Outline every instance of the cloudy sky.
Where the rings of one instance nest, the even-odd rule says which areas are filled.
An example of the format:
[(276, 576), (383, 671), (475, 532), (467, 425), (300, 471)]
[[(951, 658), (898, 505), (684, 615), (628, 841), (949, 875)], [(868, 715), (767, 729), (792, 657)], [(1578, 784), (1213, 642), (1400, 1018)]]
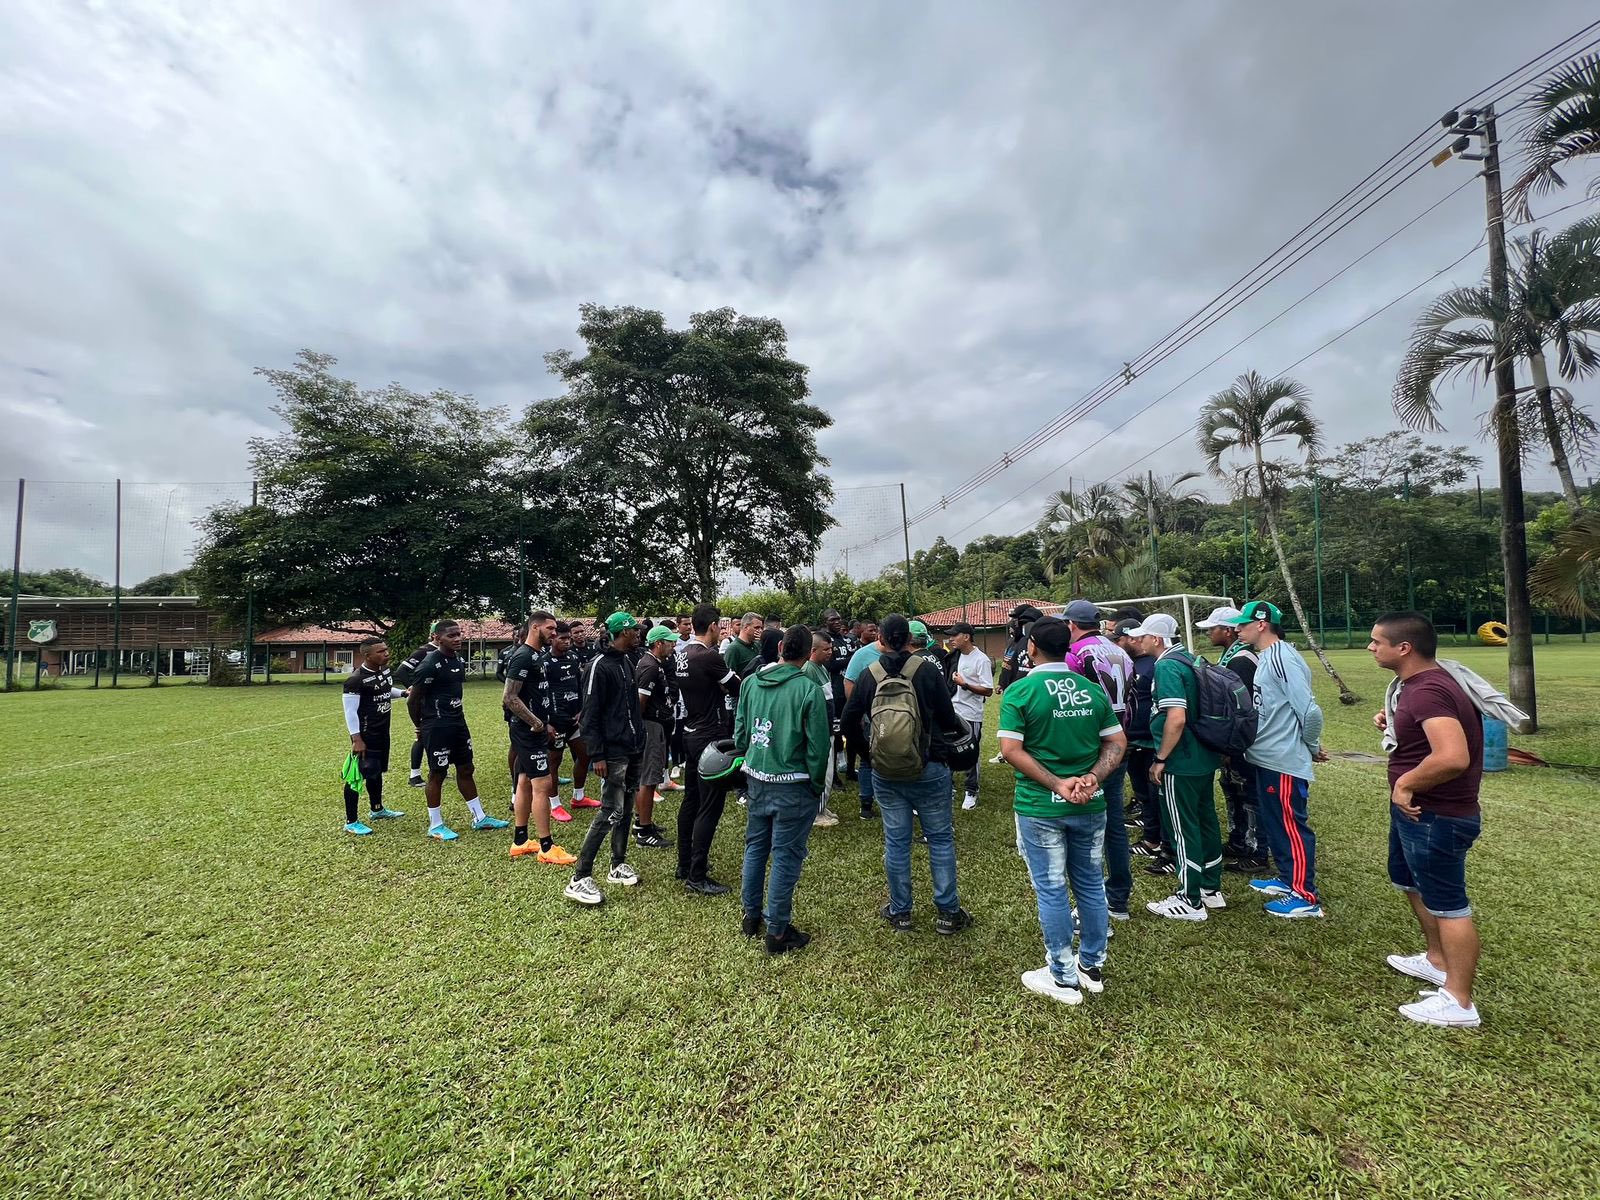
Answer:
[[(222, 481), (248, 478), (246, 439), (274, 428), (256, 366), (286, 364), (300, 346), (327, 350), (363, 382), (451, 387), (512, 407), (556, 393), (541, 356), (575, 341), (576, 307), (584, 300), (661, 308), (673, 322), (721, 304), (781, 318), (835, 427), (822, 439), (840, 489), (904, 481), (915, 513), (1050, 420), (1250, 267), (1442, 112), (1594, 19), (1582, 0), (1424, 2), (912, 5), (880, 3), (410, 4), (9, 0), (0, 18), (0, 479)], [(1114, 473), (1191, 422), (1202, 400), (1245, 368), (1273, 374), (1469, 250), (1482, 232), (1482, 192), (1475, 184), (1120, 432), (1111, 429), (1468, 178), (1468, 163), (1423, 173), (1219, 326), (972, 497), (912, 529), (914, 544), (1027, 526), (1051, 488)], [(1482, 272), (1481, 254), (1298, 368), (1335, 443), (1393, 427), (1387, 397), (1410, 318), (1432, 290)], [(864, 539), (891, 515), (885, 492), (841, 490), (840, 513)], [(98, 562), (65, 519), (28, 559)], [(1482, 398), (1463, 385), (1446, 406), (1451, 434), (1472, 441)], [(1170, 472), (1198, 465), (1185, 438), (1136, 466)]]

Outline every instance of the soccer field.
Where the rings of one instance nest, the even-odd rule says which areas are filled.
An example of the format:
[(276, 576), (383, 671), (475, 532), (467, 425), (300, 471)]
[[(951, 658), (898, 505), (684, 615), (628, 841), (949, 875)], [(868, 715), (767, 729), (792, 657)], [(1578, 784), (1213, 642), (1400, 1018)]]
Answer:
[[(987, 766), (980, 809), (956, 814), (962, 897), (978, 924), (954, 939), (934, 935), (924, 852), (917, 853), (917, 931), (896, 937), (875, 916), (884, 895), (879, 824), (856, 820), (853, 792), (842, 797), (840, 827), (815, 832), (795, 911), (813, 946), (775, 961), (738, 935), (738, 900), (689, 898), (672, 880), (673, 851), (632, 851), (644, 885), (583, 911), (560, 898), (568, 872), (506, 858), (510, 833), (464, 833), (454, 845), (427, 842), (421, 793), (405, 787), (403, 754), (389, 777), (390, 803), (409, 814), (361, 840), (342, 834), (337, 772), (346, 744), (334, 687), (192, 688), (3, 695), (0, 712), (12, 758), (0, 786), (8, 932), (0, 946), (0, 1195), (912, 1196), (1335, 1197), (1592, 1197), (1600, 1193), (1600, 898), (1600, 772), (1518, 769), (1485, 781), (1485, 827), (1468, 877), (1485, 944), (1476, 1032), (1418, 1028), (1394, 1013), (1416, 990), (1382, 960), (1421, 945), (1405, 904), (1385, 881), (1387, 810), (1382, 764), (1338, 760), (1322, 767), (1311, 797), (1326, 921), (1271, 920), (1235, 874), (1224, 881), (1231, 908), (1203, 925), (1160, 922), (1141, 907), (1170, 890), (1136, 868), (1135, 920), (1115, 928), (1104, 993), (1071, 1010), (1024, 993), (1017, 975), (1043, 962), (1033, 899), (1012, 839), (1009, 772)], [(1539, 648), (1543, 733), (1512, 742), (1554, 761), (1600, 767), (1600, 645)], [(1343, 710), (1319, 670), (1329, 749), (1379, 753), (1370, 718), (1387, 679), (1361, 651), (1334, 655), (1364, 704)], [(500, 813), (508, 795), (496, 684), (468, 689), (486, 804)], [(713, 854), (713, 874), (737, 884), (743, 814), (731, 805)], [(1503, 682), (1503, 651), (1447, 651)], [(465, 832), (464, 807), (451, 789), (445, 813)], [(581, 813), (561, 840), (575, 850), (588, 816)]]

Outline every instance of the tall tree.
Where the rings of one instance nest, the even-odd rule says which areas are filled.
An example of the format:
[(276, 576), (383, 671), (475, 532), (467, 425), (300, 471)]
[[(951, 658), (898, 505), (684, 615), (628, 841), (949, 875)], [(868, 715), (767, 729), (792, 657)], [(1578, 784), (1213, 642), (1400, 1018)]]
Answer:
[(1141, 522), (1152, 523), (1156, 535), (1195, 530), (1204, 511), (1204, 495), (1192, 482), (1202, 477), (1200, 471), (1191, 471), (1169, 476), (1153, 475), (1133, 476), (1124, 481), (1122, 489), (1131, 519), (1137, 524)]
[(450, 392), (416, 393), (396, 384), (370, 391), (333, 374), (334, 357), (304, 350), (290, 369), (257, 371), (274, 388), (284, 433), (250, 442), (253, 471), (259, 483), (259, 504), (215, 509), (202, 520), (202, 540), (193, 569), (203, 597), (240, 616), (252, 594), (259, 615), (339, 627), (358, 620), (414, 638), (441, 614), (473, 615), (508, 606), (514, 598), (519, 532), (535, 586), (551, 571), (566, 540), (523, 508), (522, 495), (542, 492), (508, 434), (506, 414)]
[[(1523, 102), (1529, 105), (1529, 114), (1519, 131), (1526, 167), (1506, 194), (1512, 214), (1522, 220), (1529, 219), (1529, 202), (1534, 196), (1543, 195), (1566, 185), (1559, 171), (1565, 164), (1600, 154), (1600, 54), (1590, 54), (1569, 61), (1546, 77)], [(1590, 193), (1600, 190), (1600, 177), (1590, 182)]]
[(1117, 492), (1108, 483), (1097, 483), (1078, 491), (1057, 491), (1048, 504), (1040, 525), (1042, 557), (1048, 578), (1053, 581), (1071, 565), (1077, 565), (1081, 584), (1090, 580), (1098, 583), (1127, 557), (1133, 546)]
[(1359, 699), (1345, 684), (1315, 637), (1288, 565), (1273, 501), (1280, 485), (1271, 476), (1264, 452), (1267, 446), (1288, 441), (1303, 455), (1315, 455), (1321, 447), (1320, 426), (1310, 409), (1309, 394), (1302, 384), (1284, 375), (1269, 381), (1252, 371), (1238, 377), (1232, 387), (1211, 397), (1201, 411), (1197, 439), (1209, 471), (1221, 481), (1232, 481), (1239, 473), (1224, 462), (1232, 454), (1246, 457), (1245, 470), (1255, 474), (1264, 516), (1286, 591), (1299, 624), (1316, 656), (1339, 687), (1341, 703), (1352, 704)]
[(550, 369), (566, 384), (566, 395), (531, 405), (523, 425), (536, 451), (555, 464), (554, 486), (564, 495), (584, 497), (597, 517), (587, 540), (594, 561), (604, 563), (615, 586), (645, 584), (639, 572), (656, 581), (654, 595), (690, 592), (705, 600), (715, 599), (719, 576), (731, 570), (791, 590), (831, 522), (826, 509), (833, 495), (815, 437), (832, 423), (826, 413), (807, 401), (806, 367), (788, 357), (785, 329), (776, 319), (742, 316), (727, 308), (692, 315), (687, 329), (670, 329), (658, 311), (587, 304), (580, 308), (583, 354), (561, 351), (546, 356)]
[(1542, 432), (1567, 501), (1576, 509), (1581, 502), (1571, 466), (1572, 452), (1583, 453), (1594, 435), (1594, 423), (1565, 388), (1551, 386), (1548, 351), (1554, 350), (1558, 372), (1569, 381), (1593, 373), (1600, 363), (1593, 341), (1600, 332), (1600, 217), (1590, 217), (1548, 239), (1541, 231), (1513, 241), (1508, 302), (1498, 303), (1488, 283), (1448, 289), (1419, 316), (1393, 393), (1396, 412), (1411, 428), (1440, 429), (1435, 389), (1439, 381), (1464, 372), (1491, 379), (1500, 351), (1524, 368), (1531, 382), (1517, 391), (1520, 414)]

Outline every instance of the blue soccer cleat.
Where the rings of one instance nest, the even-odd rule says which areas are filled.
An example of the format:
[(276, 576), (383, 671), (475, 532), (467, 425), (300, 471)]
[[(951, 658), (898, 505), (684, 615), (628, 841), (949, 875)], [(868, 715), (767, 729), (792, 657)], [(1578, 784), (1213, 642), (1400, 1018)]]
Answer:
[(1306, 918), (1320, 918), (1325, 915), (1321, 905), (1296, 895), (1292, 895), (1268, 902), (1265, 906), (1265, 911), (1274, 916), (1287, 919)]
[(1250, 881), (1249, 886), (1254, 892), (1260, 895), (1270, 897), (1287, 897), (1293, 895), (1293, 889), (1289, 884), (1281, 879), (1258, 879)]
[(359, 821), (356, 821), (345, 824), (343, 828), (345, 832), (356, 835), (371, 835), (374, 831), (371, 827)]
[(445, 825), (440, 825), (428, 829), (427, 836), (431, 839), (438, 840), (446, 842), (456, 840), (459, 835)]
[(484, 817), (476, 819), (472, 822), (472, 829), (479, 831), (501, 830), (509, 828), (510, 822), (492, 816), (486, 815)]
[(404, 811), (386, 808), (384, 808), (370, 814), (372, 820), (390, 820), (403, 818), (406, 815)]

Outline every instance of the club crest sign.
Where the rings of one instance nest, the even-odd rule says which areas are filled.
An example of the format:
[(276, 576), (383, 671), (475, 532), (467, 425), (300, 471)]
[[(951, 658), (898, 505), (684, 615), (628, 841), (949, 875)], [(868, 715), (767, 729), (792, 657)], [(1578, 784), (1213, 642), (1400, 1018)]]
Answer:
[(32, 642), (39, 644), (47, 644), (56, 640), (58, 635), (57, 622), (52, 619), (30, 620), (27, 637)]

